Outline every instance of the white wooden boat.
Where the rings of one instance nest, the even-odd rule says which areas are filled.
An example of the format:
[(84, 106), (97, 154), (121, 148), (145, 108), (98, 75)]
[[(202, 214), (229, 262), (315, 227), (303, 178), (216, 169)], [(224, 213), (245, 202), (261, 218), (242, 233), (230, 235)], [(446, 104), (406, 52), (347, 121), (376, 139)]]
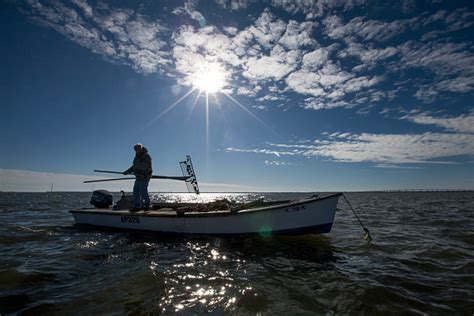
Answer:
[(329, 233), (332, 227), (338, 200), (342, 193), (337, 193), (320, 196), (315, 196), (310, 198), (292, 201), (280, 201), (256, 203), (240, 206), (231, 210), (223, 210), (207, 212), (181, 212), (168, 208), (162, 208), (157, 210), (132, 212), (128, 210), (114, 210), (110, 208), (100, 208), (78, 209), (70, 211), (74, 217), (76, 224), (132, 230), (149, 231), (170, 234), (236, 235), (301, 234), (314, 233), (318, 234)]

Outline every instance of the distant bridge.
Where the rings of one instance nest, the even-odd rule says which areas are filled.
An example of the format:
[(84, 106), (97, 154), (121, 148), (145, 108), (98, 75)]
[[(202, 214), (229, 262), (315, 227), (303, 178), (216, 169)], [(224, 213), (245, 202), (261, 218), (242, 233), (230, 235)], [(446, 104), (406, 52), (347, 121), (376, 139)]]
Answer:
[(474, 192), (474, 190), (472, 189), (402, 189), (398, 190), (392, 189), (394, 190), (382, 190), (364, 191), (367, 192)]

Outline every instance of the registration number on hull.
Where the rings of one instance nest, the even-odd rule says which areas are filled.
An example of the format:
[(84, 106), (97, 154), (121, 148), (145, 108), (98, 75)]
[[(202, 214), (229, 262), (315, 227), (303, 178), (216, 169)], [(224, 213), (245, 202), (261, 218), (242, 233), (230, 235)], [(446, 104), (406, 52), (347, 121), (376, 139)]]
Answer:
[(123, 216), (121, 216), (121, 222), (130, 223), (140, 223), (140, 219), (139, 216), (127, 215)]
[(306, 209), (304, 205), (300, 206), (297, 206), (289, 208), (286, 208), (284, 211), (285, 213), (298, 212), (302, 210), (305, 210)]

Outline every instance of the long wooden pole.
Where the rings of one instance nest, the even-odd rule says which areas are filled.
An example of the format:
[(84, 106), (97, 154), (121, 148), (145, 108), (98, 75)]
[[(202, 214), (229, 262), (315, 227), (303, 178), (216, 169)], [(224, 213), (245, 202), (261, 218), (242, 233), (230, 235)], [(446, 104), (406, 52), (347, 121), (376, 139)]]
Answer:
[(94, 180), (90, 180), (82, 182), (84, 183), (88, 183), (101, 182), (112, 181), (123, 180), (127, 180), (136, 179), (133, 177), (134, 178), (130, 177), (126, 177), (128, 178), (118, 178), (108, 179)]
[[(153, 175), (149, 178), (154, 179), (164, 179), (187, 181), (190, 177), (182, 176), (167, 176), (157, 175)], [(94, 170), (94, 172), (106, 173), (119, 174), (125, 174), (122, 172), (115, 171), (101, 170)], [(121, 179), (120, 177), (119, 179)]]

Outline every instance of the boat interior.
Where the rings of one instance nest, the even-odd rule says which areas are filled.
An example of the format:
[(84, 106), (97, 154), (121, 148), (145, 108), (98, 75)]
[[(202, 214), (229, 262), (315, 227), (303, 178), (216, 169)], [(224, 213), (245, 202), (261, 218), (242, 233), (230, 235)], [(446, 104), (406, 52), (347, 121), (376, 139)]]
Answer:
[[(289, 203), (292, 200), (266, 201), (262, 198), (244, 203), (238, 203), (225, 199), (218, 200), (206, 203), (191, 203), (169, 202), (162, 202), (152, 203), (150, 209), (156, 211), (173, 211), (180, 215), (187, 213), (197, 213), (223, 211), (234, 212), (247, 209), (257, 208)], [(114, 206), (114, 210), (122, 210), (129, 209), (129, 203), (122, 203), (120, 201)]]

